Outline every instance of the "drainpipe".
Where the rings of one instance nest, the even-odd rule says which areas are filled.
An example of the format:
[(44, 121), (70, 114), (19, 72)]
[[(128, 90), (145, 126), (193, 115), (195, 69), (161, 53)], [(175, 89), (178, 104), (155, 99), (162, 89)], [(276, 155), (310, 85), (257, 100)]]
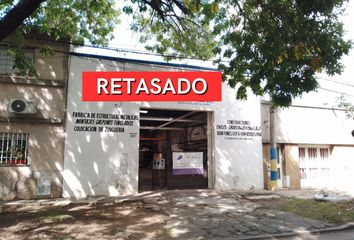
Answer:
[(270, 106), (270, 183), (271, 191), (275, 191), (277, 188), (278, 177), (277, 160), (277, 146), (275, 132), (275, 123), (276, 107)]

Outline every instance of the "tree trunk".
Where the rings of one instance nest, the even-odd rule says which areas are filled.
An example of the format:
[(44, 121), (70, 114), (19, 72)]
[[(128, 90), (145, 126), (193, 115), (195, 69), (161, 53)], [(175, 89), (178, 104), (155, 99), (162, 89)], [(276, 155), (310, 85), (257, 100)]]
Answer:
[(23, 23), (25, 19), (32, 15), (39, 7), (41, 3), (45, 1), (46, 0), (20, 0), (0, 21), (0, 42), (1, 42), (8, 36), (12, 33)]

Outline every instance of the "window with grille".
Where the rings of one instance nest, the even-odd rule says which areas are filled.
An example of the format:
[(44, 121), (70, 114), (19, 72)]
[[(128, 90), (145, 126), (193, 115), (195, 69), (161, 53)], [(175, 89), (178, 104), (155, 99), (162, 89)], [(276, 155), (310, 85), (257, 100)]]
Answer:
[[(14, 59), (8, 54), (8, 47), (4, 46), (0, 46), (0, 74), (8, 74), (16, 71), (13, 70), (14, 63)], [(25, 48), (24, 51), (25, 56), (30, 58), (34, 64), (34, 55), (35, 57), (34, 49)]]
[(301, 179), (319, 179), (329, 177), (330, 173), (330, 154), (329, 147), (325, 146), (315, 147), (317, 146), (311, 146), (307, 147), (303, 146), (299, 148), (299, 157), (300, 173)]
[(28, 163), (28, 148), (29, 134), (27, 133), (0, 133), (0, 166), (17, 165), (27, 165)]

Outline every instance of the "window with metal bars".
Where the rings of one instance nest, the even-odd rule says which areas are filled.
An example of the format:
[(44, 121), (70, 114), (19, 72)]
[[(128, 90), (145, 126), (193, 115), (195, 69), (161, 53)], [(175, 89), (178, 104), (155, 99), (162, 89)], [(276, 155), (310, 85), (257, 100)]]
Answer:
[(29, 133), (0, 133), (0, 166), (19, 165), (27, 165), (28, 163), (28, 151)]
[(299, 157), (300, 171), (300, 175), (301, 179), (315, 179), (326, 178), (330, 176), (330, 152), (328, 146), (303, 146), (299, 148)]
[[(14, 64), (14, 60), (8, 53), (8, 47), (6, 46), (0, 46), (0, 74), (7, 74), (12, 73), (17, 71), (13, 69)], [(24, 51), (25, 56), (31, 59), (32, 61), (33, 64), (34, 62), (35, 53), (34, 49), (29, 48), (25, 48)]]

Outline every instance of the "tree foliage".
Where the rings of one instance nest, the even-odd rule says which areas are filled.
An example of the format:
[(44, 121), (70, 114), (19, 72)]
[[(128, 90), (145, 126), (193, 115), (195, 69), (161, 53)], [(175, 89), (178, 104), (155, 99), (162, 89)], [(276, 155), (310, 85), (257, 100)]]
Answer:
[[(74, 44), (83, 44), (85, 40), (86, 40), (95, 45), (106, 45), (111, 38), (113, 38), (112, 34), (115, 24), (118, 22), (119, 10), (114, 7), (116, 1), (112, 0), (90, 0), (86, 1), (76, 0), (52, 0), (44, 1), (42, 0), (43, 3), (38, 7), (34, 13), (30, 14), (16, 30), (17, 34), (26, 34), (34, 30), (57, 39), (69, 38)], [(5, 19), (8, 14), (23, 2), (28, 2), (24, 0), (18, 2), (14, 0), (6, 0), (1, 3), (0, 8), (0, 12), (2, 16), (1, 23)], [(21, 12), (16, 12), (17, 16), (23, 13)]]
[(190, 11), (186, 15), (174, 17), (185, 22), (193, 22), (199, 24), (190, 24), (189, 28), (176, 28), (182, 22), (174, 21), (164, 21), (160, 19), (151, 20), (152, 13), (138, 16), (136, 22), (148, 30), (144, 32), (143, 41), (154, 39), (154, 44), (148, 47), (160, 53), (169, 53), (169, 55), (181, 55), (199, 58), (217, 58), (216, 62), (223, 73), (224, 80), (232, 87), (237, 88), (237, 98), (244, 100), (247, 96), (247, 88), (251, 88), (254, 93), (258, 95), (270, 94), (274, 106), (288, 106), (294, 97), (301, 96), (302, 93), (315, 90), (317, 86), (316, 73), (325, 72), (330, 75), (339, 74), (343, 68), (340, 61), (343, 54), (348, 54), (351, 43), (343, 39), (344, 30), (339, 18), (346, 0), (281, 0), (277, 1), (265, 0), (218, 0), (206, 1), (193, 0), (184, 2)]
[[(269, 94), (275, 106), (286, 106), (291, 104), (291, 100), (305, 92), (315, 90), (317, 86), (316, 73), (325, 72), (330, 75), (340, 73), (343, 67), (340, 63), (341, 56), (349, 52), (351, 43), (343, 39), (344, 30), (339, 18), (347, 0), (239, 0), (132, 0), (121, 3), (123, 13), (134, 16), (133, 30), (143, 33), (141, 41), (146, 43), (148, 49), (166, 55), (167, 60), (176, 57), (192, 57), (200, 59), (213, 59), (223, 73), (223, 78), (232, 87), (237, 88), (237, 98), (246, 99), (248, 87), (257, 95)], [(22, 36), (35, 29), (56, 39), (67, 38), (76, 44), (82, 44), (85, 40), (94, 45), (106, 45), (112, 37), (112, 31), (119, 18), (120, 13), (114, 5), (114, 0), (36, 0), (45, 2), (17, 28), (14, 36)], [(16, 0), (5, 0), (0, 5), (1, 22), (14, 8)], [(13, 51), (18, 57), (21, 51)], [(20, 0), (19, 2), (27, 2), (31, 0)]]
[[(31, 61), (24, 53), (25, 43), (24, 39), (29, 34), (35, 32), (40, 36), (48, 36), (54, 40), (63, 41), (69, 41), (75, 45), (82, 45), (87, 41), (94, 45), (106, 46), (113, 37), (113, 30), (119, 19), (120, 11), (114, 7), (115, 0), (90, 0), (86, 1), (76, 0), (52, 0), (44, 1), (33, 13), (27, 12), (28, 8), (23, 9), (22, 5), (26, 4), (26, 2), (32, 2), (27, 0), (18, 1), (12, 0), (7, 0), (0, 3), (0, 12), (1, 16), (0, 27), (7, 21), (9, 24), (3, 26), (7, 28), (11, 28), (16, 19), (7, 19), (12, 12), (14, 17), (29, 14), (20, 26), (15, 28), (11, 35), (7, 36), (6, 42), (10, 47), (9, 53), (13, 58), (15, 63), (15, 67), (20, 70), (21, 75), (25, 73), (31, 76), (36, 76), (36, 72)], [(41, 51), (44, 54), (48, 54), (52, 51), (44, 45)]]
[[(31, 33), (35, 32), (42, 36), (48, 36), (53, 39), (63, 41), (69, 40), (73, 45), (81, 45), (87, 42), (96, 46), (106, 46), (113, 37), (112, 34), (115, 26), (119, 21), (121, 14), (120, 6), (116, 6), (116, 0), (11, 0), (5, 0), (0, 2), (0, 42), (5, 41), (10, 47), (9, 53), (13, 58), (15, 63), (14, 66), (23, 74), (35, 76), (36, 72), (30, 58), (26, 57), (24, 53), (24, 37)], [(180, 0), (133, 0), (130, 2), (122, 2), (124, 13), (133, 13), (132, 2), (134, 7), (141, 13), (149, 9), (160, 19), (168, 19), (170, 14), (177, 9), (182, 14), (187, 14), (187, 9)], [(51, 50), (44, 46), (40, 51), (48, 54)]]
[(339, 108), (343, 108), (345, 111), (346, 117), (349, 119), (353, 119), (354, 121), (354, 104), (350, 102), (344, 94), (341, 95), (341, 96), (337, 98), (337, 105)]

